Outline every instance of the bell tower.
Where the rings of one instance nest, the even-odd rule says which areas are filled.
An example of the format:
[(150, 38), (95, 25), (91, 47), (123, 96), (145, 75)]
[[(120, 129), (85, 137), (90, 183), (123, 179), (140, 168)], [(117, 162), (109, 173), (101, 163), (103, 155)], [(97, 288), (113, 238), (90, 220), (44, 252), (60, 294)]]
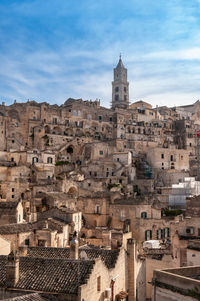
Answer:
[(112, 107), (113, 109), (118, 108), (127, 109), (129, 105), (129, 83), (127, 80), (127, 70), (124, 66), (121, 58), (121, 54), (120, 53), (119, 61), (116, 67), (115, 69), (114, 67), (114, 79), (112, 83)]

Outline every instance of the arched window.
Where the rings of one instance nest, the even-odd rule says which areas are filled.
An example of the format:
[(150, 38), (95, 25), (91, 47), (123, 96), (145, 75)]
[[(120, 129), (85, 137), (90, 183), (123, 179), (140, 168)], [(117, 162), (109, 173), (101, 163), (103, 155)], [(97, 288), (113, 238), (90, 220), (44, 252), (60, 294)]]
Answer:
[(141, 212), (141, 218), (146, 219), (147, 217), (147, 212)]
[(32, 164), (37, 163), (38, 162), (38, 158), (37, 157), (33, 157), (32, 160)]
[(52, 164), (53, 160), (52, 157), (48, 157), (47, 159), (47, 163), (50, 164)]

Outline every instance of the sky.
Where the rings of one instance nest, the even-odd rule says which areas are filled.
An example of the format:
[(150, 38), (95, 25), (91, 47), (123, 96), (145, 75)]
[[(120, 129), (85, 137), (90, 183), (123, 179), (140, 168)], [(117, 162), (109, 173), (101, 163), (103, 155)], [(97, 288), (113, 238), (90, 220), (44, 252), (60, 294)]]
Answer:
[(81, 98), (85, 100), (93, 100), (100, 99), (102, 106), (110, 107), (112, 95), (113, 68), (117, 65), (121, 52), (123, 62), (128, 71), (128, 77), (130, 89), (130, 102), (141, 100), (148, 102), (154, 106), (175, 106), (191, 104), (200, 99), (200, 0), (75, 0), (0, 0), (0, 103), (4, 101), (8, 104), (12, 104), (15, 98), (18, 102), (24, 102), (28, 99), (40, 102), (46, 101), (52, 104), (56, 103), (60, 105), (68, 98)]

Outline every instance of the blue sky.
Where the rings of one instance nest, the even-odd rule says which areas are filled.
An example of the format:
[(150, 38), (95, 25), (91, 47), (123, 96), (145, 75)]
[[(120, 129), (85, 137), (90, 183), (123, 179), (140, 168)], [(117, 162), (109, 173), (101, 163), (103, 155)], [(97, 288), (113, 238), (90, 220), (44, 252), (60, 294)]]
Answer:
[(111, 83), (113, 75), (113, 69), (117, 63), (121, 51), (124, 64), (128, 69), (128, 77), (130, 84), (130, 98), (131, 102), (142, 99), (154, 105), (167, 105), (172, 106), (192, 103), (200, 98), (200, 0), (101, 0), (97, 1), (91, 0), (0, 0), (0, 100), (10, 104), (16, 99), (21, 102), (31, 99), (53, 103), (62, 104), (67, 98), (100, 99), (101, 105), (109, 107), (111, 99)]

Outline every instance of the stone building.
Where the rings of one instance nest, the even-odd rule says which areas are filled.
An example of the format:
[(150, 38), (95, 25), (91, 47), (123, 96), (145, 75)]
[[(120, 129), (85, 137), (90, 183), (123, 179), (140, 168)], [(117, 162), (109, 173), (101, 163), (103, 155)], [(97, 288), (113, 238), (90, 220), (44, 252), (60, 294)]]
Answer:
[(181, 300), (194, 301), (199, 299), (200, 295), (199, 266), (193, 266), (195, 267), (190, 267), (171, 269), (167, 269), (159, 271), (154, 271), (153, 283), (152, 300), (163, 301)]
[[(69, 242), (74, 233), (78, 233), (81, 244), (87, 243), (114, 249), (124, 248), (130, 252), (126, 261), (131, 263), (127, 269), (128, 286), (117, 278), (115, 285), (119, 299), (126, 295), (129, 286), (129, 296), (132, 300), (150, 298), (151, 271), (155, 268), (165, 268), (171, 260), (171, 267), (184, 266), (190, 263), (195, 264), (198, 250), (193, 250), (191, 240), (197, 243), (199, 239), (199, 212), (198, 189), (193, 193), (194, 199), (186, 199), (186, 207), (184, 212), (170, 209), (168, 201), (175, 188), (179, 189), (185, 178), (193, 178), (195, 182), (199, 174), (200, 159), (198, 149), (200, 105), (199, 101), (187, 106), (169, 108), (165, 106), (153, 108), (150, 104), (142, 100), (130, 104), (129, 89), (127, 71), (120, 57), (114, 72), (112, 87), (112, 103), (111, 108), (102, 107), (99, 100), (95, 101), (69, 98), (62, 105), (52, 105), (45, 102), (39, 103), (33, 100), (22, 103), (15, 102), (7, 107), (4, 102), (0, 107), (0, 213), (1, 217), (0, 236), (9, 241), (11, 251), (26, 246), (63, 248), (69, 246)], [(90, 260), (91, 273), (82, 274), (89, 277), (86, 283), (76, 287), (76, 298), (81, 297), (84, 301), (89, 300), (88, 292), (101, 300), (104, 291), (111, 288), (111, 281), (118, 273), (118, 267), (113, 273), (96, 257)], [(170, 246), (164, 253), (146, 254), (141, 252), (140, 247), (143, 242), (152, 238)], [(97, 277), (105, 279), (100, 290), (93, 291), (92, 283), (99, 272), (103, 273)], [(28, 257), (21, 261), (22, 265), (35, 260), (39, 265), (41, 261)], [(45, 293), (40, 294), (37, 289), (32, 298), (45, 298)], [(72, 269), (77, 269), (77, 262)], [(47, 259), (43, 258), (48, 267)]]
[(27, 250), (27, 256), (18, 256), (11, 252), (7, 259), (4, 255), (0, 257), (1, 264), (0, 287), (0, 297), (5, 296), (10, 297), (17, 292), (18, 294), (25, 295), (27, 291), (41, 293), (54, 296), (59, 300), (104, 300), (111, 297), (116, 300), (124, 300), (127, 295), (127, 280), (125, 264), (125, 254), (123, 250), (119, 251), (92, 249), (81, 249), (80, 254), (83, 259), (73, 258), (69, 259), (71, 249), (47, 248), (31, 248)]

